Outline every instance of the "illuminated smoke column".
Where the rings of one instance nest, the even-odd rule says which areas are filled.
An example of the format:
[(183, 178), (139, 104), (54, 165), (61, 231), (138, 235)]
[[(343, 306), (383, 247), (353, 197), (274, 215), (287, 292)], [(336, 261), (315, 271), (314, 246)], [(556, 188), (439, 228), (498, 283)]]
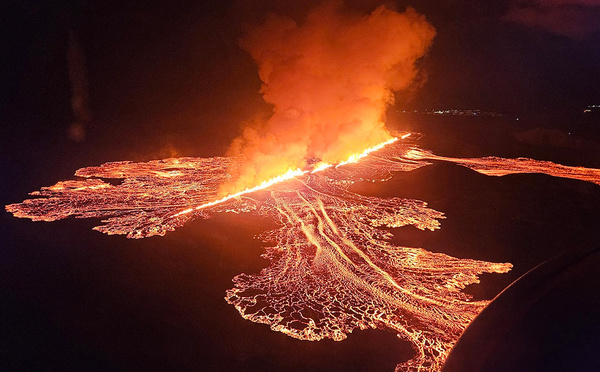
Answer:
[(259, 76), (263, 83), (260, 91), (273, 109), (272, 116), (267, 121), (257, 119), (252, 125), (248, 125), (230, 147), (228, 156), (243, 155), (244, 163), (236, 177), (221, 188), (222, 194), (233, 193), (294, 169), (303, 168), (307, 160), (316, 158), (328, 163), (338, 163), (353, 154), (391, 138), (384, 124), (385, 109), (394, 99), (393, 92), (408, 88), (417, 76), (416, 62), (428, 49), (435, 34), (434, 28), (412, 8), (400, 13), (381, 6), (368, 15), (354, 14), (341, 8), (341, 2), (329, 2), (312, 10), (301, 23), (290, 18), (272, 15), (262, 24), (249, 27), (240, 44), (253, 57), (259, 68)]

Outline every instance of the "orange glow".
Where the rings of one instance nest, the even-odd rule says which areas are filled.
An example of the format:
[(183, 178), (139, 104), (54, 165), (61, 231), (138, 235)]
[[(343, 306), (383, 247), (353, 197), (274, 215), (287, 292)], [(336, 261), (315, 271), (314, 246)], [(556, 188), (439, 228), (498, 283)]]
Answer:
[(331, 164), (324, 162), (319, 162), (311, 172), (312, 173), (320, 172), (333, 166), (333, 164)]
[(199, 210), (219, 204), (246, 194), (265, 189), (271, 186), (280, 182), (286, 181), (306, 173), (306, 172), (299, 169), (294, 170), (290, 170), (284, 174), (263, 182), (259, 185), (255, 187), (249, 188), (239, 192), (224, 197), (214, 201), (205, 203), (194, 208), (189, 208), (182, 211), (173, 215), (172, 217), (177, 217), (184, 214), (187, 214), (195, 210)]
[(385, 125), (385, 109), (394, 102), (394, 92), (412, 88), (418, 74), (417, 61), (426, 54), (435, 35), (435, 29), (411, 7), (402, 12), (380, 6), (365, 16), (345, 9), (342, 2), (329, 1), (309, 11), (304, 19), (295, 20), (284, 16), (271, 15), (261, 24), (249, 25), (239, 44), (255, 59), (262, 84), (260, 90), (265, 101), (272, 106), (272, 115), (268, 118), (251, 118), (229, 148), (227, 156), (240, 156), (243, 162), (229, 181), (219, 189), (222, 196), (252, 187), (292, 169), (305, 169), (307, 159), (319, 159), (323, 162), (314, 169), (318, 172), (330, 165), (359, 160), (355, 155), (392, 138)]
[[(263, 182), (260, 185), (246, 189), (236, 193), (228, 195), (219, 199), (198, 206), (193, 208), (188, 208), (171, 216), (176, 217), (193, 212), (193, 211), (202, 209), (219, 204), (246, 194), (265, 189), (277, 183), (292, 179), (298, 176), (308, 173), (308, 171), (303, 171), (299, 169), (294, 170), (290, 170), (284, 174)], [(390, 144), (396, 142), (399, 138), (392, 138), (388, 140), (370, 148), (359, 154), (353, 154), (346, 161), (339, 163), (336, 167), (350, 163), (354, 163), (370, 154), (371, 153), (379, 150)], [(332, 164), (321, 162), (310, 173), (314, 173), (322, 171), (333, 166)], [(405, 135), (401, 138), (406, 138), (409, 136)]]

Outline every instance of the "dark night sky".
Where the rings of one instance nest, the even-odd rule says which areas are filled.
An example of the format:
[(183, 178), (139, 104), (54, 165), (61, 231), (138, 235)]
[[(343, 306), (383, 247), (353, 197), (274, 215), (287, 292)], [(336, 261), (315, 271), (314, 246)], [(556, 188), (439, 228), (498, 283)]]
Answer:
[[(69, 124), (59, 121), (70, 111), (69, 100), (70, 91), (66, 61), (69, 29), (74, 31), (79, 40), (88, 71), (90, 106), (93, 119), (88, 129), (90, 136), (102, 136), (108, 130), (125, 131), (142, 129), (163, 135), (164, 142), (174, 142), (178, 148), (195, 147), (202, 141), (192, 139), (210, 135), (218, 145), (201, 155), (219, 154), (239, 130), (239, 123), (265, 106), (257, 92), (260, 85), (254, 64), (249, 56), (237, 46), (244, 23), (259, 21), (270, 11), (299, 17), (315, 2), (296, 2), (292, 5), (266, 1), (200, 2), (185, 1), (169, 2), (114, 1), (50, 2), (25, 1), (14, 4), (4, 37), (2, 107), (6, 124), (24, 136), (35, 136), (40, 127), (30, 123), (40, 116), (46, 117), (47, 135), (56, 132), (64, 133)], [(407, 99), (406, 94), (399, 94), (398, 108), (471, 108), (517, 114), (579, 109), (600, 102), (600, 31), (586, 24), (599, 19), (600, 6), (574, 6), (586, 19), (568, 18), (573, 25), (580, 25), (581, 30), (558, 33), (547, 26), (533, 26), (508, 20), (511, 10), (524, 6), (513, 0), (490, 2), (446, 0), (442, 1), (398, 2), (399, 10), (410, 4), (426, 16), (438, 31), (433, 47), (421, 64), (428, 78), (426, 84)], [(349, 6), (362, 11), (369, 11), (379, 4), (378, 0), (347, 1)], [(547, 13), (554, 8), (540, 8)]]

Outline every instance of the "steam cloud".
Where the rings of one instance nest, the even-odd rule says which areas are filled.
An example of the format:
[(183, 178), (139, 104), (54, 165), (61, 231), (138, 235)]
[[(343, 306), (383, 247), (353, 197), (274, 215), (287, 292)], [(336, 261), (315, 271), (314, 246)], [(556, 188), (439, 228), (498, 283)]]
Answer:
[(317, 158), (328, 163), (336, 163), (345, 160), (352, 155), (392, 137), (385, 127), (384, 118), (386, 107), (394, 101), (393, 91), (403, 90), (410, 87), (418, 72), (415, 62), (429, 49), (436, 30), (423, 17), (410, 7), (401, 13), (381, 5), (369, 15), (353, 14), (343, 9), (341, 3), (328, 2), (310, 11), (303, 22), (299, 23), (288, 17), (270, 15), (263, 24), (250, 27), (239, 43), (256, 61), (260, 78), (263, 82), (261, 90), (265, 101), (273, 105), (273, 115), (267, 120), (256, 119), (251, 125), (247, 125), (240, 136), (234, 140), (228, 152), (230, 156), (243, 155), (244, 163), (236, 177), (222, 188), (223, 193), (233, 192), (259, 184), (263, 181), (282, 174), (289, 170), (305, 167), (308, 159)]

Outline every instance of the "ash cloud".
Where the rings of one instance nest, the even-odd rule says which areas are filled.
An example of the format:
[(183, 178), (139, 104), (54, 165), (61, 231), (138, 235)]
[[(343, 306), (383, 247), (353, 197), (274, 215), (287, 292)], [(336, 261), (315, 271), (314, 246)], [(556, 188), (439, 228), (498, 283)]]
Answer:
[(510, 8), (504, 19), (509, 22), (519, 23), (529, 27), (548, 31), (557, 34), (577, 39), (581, 39), (593, 34), (600, 32), (600, 0), (514, 0), (511, 4)]
[(222, 192), (227, 193), (254, 186), (263, 181), (282, 174), (289, 170), (305, 167), (307, 159), (316, 158), (329, 163), (341, 162), (356, 153), (390, 138), (390, 134), (385, 127), (384, 118), (386, 107), (395, 101), (393, 92), (411, 88), (418, 74), (416, 63), (428, 50), (435, 35), (435, 30), (424, 17), (411, 8), (399, 12), (382, 5), (367, 15), (354, 13), (344, 8), (340, 2), (328, 2), (311, 10), (301, 22), (285, 16), (271, 15), (261, 24), (249, 26), (239, 44), (255, 59), (262, 84), (260, 91), (266, 102), (272, 105), (272, 116), (268, 119), (256, 118), (246, 125), (241, 135), (233, 141), (228, 152), (230, 156), (243, 156), (244, 163), (234, 180), (223, 186)]

